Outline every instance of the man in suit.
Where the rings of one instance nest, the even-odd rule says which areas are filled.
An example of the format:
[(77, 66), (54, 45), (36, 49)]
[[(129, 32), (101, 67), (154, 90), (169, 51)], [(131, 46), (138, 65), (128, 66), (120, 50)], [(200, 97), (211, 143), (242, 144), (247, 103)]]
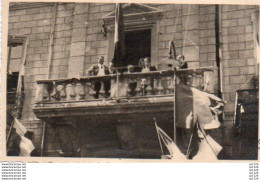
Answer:
[[(96, 76), (101, 76), (108, 75), (109, 73), (109, 69), (108, 67), (104, 65), (104, 56), (99, 56), (98, 59), (98, 64), (96, 64), (92, 66), (87, 70), (87, 73), (90, 77), (91, 75)], [(95, 98), (98, 99), (99, 97), (101, 86), (101, 82), (95, 82), (94, 87), (95, 93), (96, 91)], [(109, 95), (110, 85), (110, 81), (102, 81), (104, 82), (105, 96), (108, 97)]]
[[(155, 71), (157, 70), (155, 67), (150, 65), (150, 59), (149, 57), (145, 57), (143, 61), (143, 65), (142, 72), (146, 72)], [(146, 94), (146, 89), (149, 84), (150, 84), (153, 89), (154, 83), (154, 79), (151, 79), (149, 80), (145, 78), (143, 80), (142, 78), (141, 87), (142, 85), (144, 92), (142, 93)]]
[(98, 64), (96, 64), (90, 67), (87, 71), (87, 73), (88, 75), (101, 76), (109, 74), (109, 70), (107, 66), (104, 65), (104, 56), (99, 56), (98, 59)]
[(144, 65), (142, 71), (143, 72), (157, 71), (156, 70), (156, 68), (155, 67), (150, 65), (150, 58), (149, 57), (145, 57), (143, 61)]

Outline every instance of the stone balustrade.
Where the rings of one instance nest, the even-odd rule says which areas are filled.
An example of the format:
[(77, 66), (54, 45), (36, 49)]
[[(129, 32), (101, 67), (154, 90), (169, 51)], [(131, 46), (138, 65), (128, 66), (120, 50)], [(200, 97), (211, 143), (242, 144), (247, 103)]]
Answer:
[[(146, 72), (144, 73), (140, 72), (113, 74), (102, 76), (90, 76), (78, 78), (59, 79), (49, 80), (37, 80), (37, 91), (36, 102), (65, 102), (82, 101), (107, 100), (123, 98), (129, 98), (161, 96), (174, 95), (175, 84), (183, 84), (197, 88), (204, 91), (213, 92), (214, 86), (213, 81), (213, 72), (212, 68), (198, 68), (196, 69), (186, 69), (170, 70)], [(98, 81), (101, 85), (98, 98), (96, 95), (97, 91), (95, 85)], [(106, 94), (105, 83), (110, 84), (110, 91)]]

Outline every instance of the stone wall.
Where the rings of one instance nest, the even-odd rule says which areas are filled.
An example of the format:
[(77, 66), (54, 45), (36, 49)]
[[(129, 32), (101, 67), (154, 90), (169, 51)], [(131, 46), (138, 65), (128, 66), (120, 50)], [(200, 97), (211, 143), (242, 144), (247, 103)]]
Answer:
[[(97, 61), (97, 56), (100, 55), (108, 56), (108, 42), (101, 32), (103, 21), (102, 17), (115, 9), (115, 4), (87, 3), (58, 3), (56, 20), (53, 19), (53, 14), (54, 8), (53, 4), (45, 7), (35, 7), (20, 9), (10, 10), (9, 15), (9, 34), (20, 35), (25, 35), (29, 37), (29, 42), (26, 59), (25, 90), (26, 97), (25, 98), (22, 121), (36, 134), (35, 142), (39, 149), (41, 141), (42, 129), (42, 124), (35, 116), (32, 110), (36, 93), (36, 80), (47, 78), (47, 74), (48, 48), (50, 40), (51, 24), (55, 20), (54, 37), (52, 59), (50, 78), (63, 78), (77, 76), (84, 76), (87, 69)], [(158, 61), (168, 56), (169, 41), (173, 39), (176, 46), (177, 54), (184, 54), (188, 63), (189, 67), (216, 66), (215, 29), (215, 5), (185, 5), (147, 4), (163, 11), (163, 16), (158, 19)], [(251, 14), (256, 8), (256, 6), (245, 6), (223, 5), (221, 15), (222, 19), (221, 24), (221, 31), (223, 67), (224, 100), (228, 102), (224, 110), (232, 115), (234, 109), (235, 91), (255, 73), (254, 47), (253, 40), (253, 26), (251, 20)], [(48, 149), (57, 149), (57, 142), (53, 142), (47, 137), (48, 143)], [(50, 127), (49, 133), (54, 137)], [(217, 75), (215, 72), (215, 80), (217, 83)]]
[(114, 11), (115, 9), (115, 4), (108, 4), (90, 3), (89, 5), (88, 18), (86, 21), (87, 24), (86, 35), (85, 58), (84, 64), (85, 68), (85, 72), (90, 66), (91, 66), (97, 62), (97, 58), (99, 55), (103, 55), (107, 61), (107, 50), (108, 47), (107, 40), (103, 35), (101, 32), (101, 28), (103, 23), (102, 17), (110, 12)]
[[(34, 7), (34, 8), (9, 11), (8, 28), (9, 29), (8, 33), (15, 35), (23, 35), (28, 36), (29, 40), (27, 51), (24, 82), (25, 87), (25, 97), (22, 120), (28, 129), (33, 131), (35, 134), (35, 144), (37, 149), (40, 148), (42, 133), (42, 122), (36, 118), (32, 110), (35, 101), (36, 91), (36, 80), (47, 78), (47, 72), (48, 50), (50, 39), (51, 26), (53, 19), (53, 14), (54, 6), (50, 5), (45, 7)], [(53, 49), (51, 69), (50, 78), (58, 78), (67, 77), (68, 62), (70, 51), (72, 29), (71, 24), (72, 20), (72, 15), (74, 8), (74, 3), (60, 3), (57, 8), (57, 17), (55, 21), (55, 27)]]
[(253, 31), (253, 24), (251, 20), (251, 14), (256, 10), (256, 6), (229, 5), (223, 5), (221, 14), (222, 18), (221, 24), (222, 40), (223, 78), (223, 93), (224, 98), (227, 102), (225, 107), (225, 111), (229, 114), (233, 115), (234, 110), (235, 106), (234, 104), (235, 100), (235, 91), (241, 87), (250, 77), (256, 73), (255, 70), (254, 48)]

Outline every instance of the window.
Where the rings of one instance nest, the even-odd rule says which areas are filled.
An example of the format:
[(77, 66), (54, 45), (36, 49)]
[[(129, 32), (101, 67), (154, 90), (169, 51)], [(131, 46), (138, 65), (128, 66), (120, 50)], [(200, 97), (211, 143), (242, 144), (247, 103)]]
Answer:
[(10, 45), (8, 49), (9, 49), (7, 67), (8, 68), (7, 71), (7, 98), (8, 104), (13, 104), (15, 103), (15, 99), (17, 87), (18, 82), (20, 65), (22, 56), (22, 51), (23, 47), (22, 45), (16, 46), (14, 46)]
[[(148, 5), (131, 3), (132, 4), (124, 4), (123, 8), (125, 29), (126, 49), (126, 55), (127, 59), (124, 63), (124, 65), (132, 64), (137, 65), (140, 58), (147, 56), (151, 57), (151, 65), (157, 65), (159, 55), (158, 51), (158, 44), (159, 22), (160, 18), (163, 14), (163, 11)], [(112, 59), (114, 48), (114, 27), (115, 11), (113, 11), (103, 16), (104, 23), (108, 30), (107, 35), (107, 41), (108, 45), (106, 62), (109, 63)]]
[(21, 89), (20, 90), (19, 92), (23, 91), (22, 90), (22, 83), (21, 72), (19, 71), (23, 71), (23, 67), (25, 59), (27, 43), (27, 38), (22, 36), (17, 36), (9, 35), (8, 38), (8, 46), (7, 67), (7, 104), (8, 106), (7, 110), (11, 113), (13, 113), (15, 105), (15, 103), (17, 95), (17, 88)]
[(126, 51), (126, 56), (125, 63), (124, 65), (126, 66), (131, 64), (132, 65), (138, 65), (140, 58), (143, 58), (147, 56), (150, 57), (151, 55), (151, 30), (149, 29), (145, 30), (131, 31), (129, 31), (125, 33)]

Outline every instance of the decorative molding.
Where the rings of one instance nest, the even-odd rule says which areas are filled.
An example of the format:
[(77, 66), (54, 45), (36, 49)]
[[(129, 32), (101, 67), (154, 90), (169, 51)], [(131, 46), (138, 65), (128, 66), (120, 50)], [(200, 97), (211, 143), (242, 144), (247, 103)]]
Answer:
[[(124, 20), (125, 22), (129, 21), (146, 20), (157, 19), (162, 15), (163, 11), (157, 8), (156, 8), (142, 4), (130, 3), (131, 4), (126, 4), (123, 6), (124, 16)], [(115, 11), (113, 11), (107, 14), (108, 15), (103, 16), (103, 20), (104, 20), (106, 24), (113, 24), (114, 22), (115, 15)]]
[[(124, 4), (123, 6), (124, 24), (125, 31), (144, 30), (150, 29), (151, 31), (151, 59), (152, 65), (155, 65), (155, 61), (156, 63), (158, 59), (158, 41), (159, 21), (160, 19), (163, 15), (163, 11), (157, 8), (152, 7), (147, 5), (131, 3), (132, 4)], [(109, 13), (102, 17), (107, 31), (107, 41), (108, 45), (107, 54), (107, 59), (112, 59), (113, 54), (112, 54), (114, 46), (113, 37), (115, 23), (115, 11), (113, 11)]]
[(9, 6), (9, 10), (12, 11), (25, 9), (36, 8), (50, 6), (54, 6), (55, 3), (54, 2), (48, 3), (50, 2), (36, 2), (38, 3), (34, 2), (35, 3), (24, 2), (20, 3), (16, 2), (17, 3), (10, 3)]
[[(113, 102), (93, 101), (84, 101), (68, 102), (46, 103), (38, 103), (32, 108), (37, 117), (38, 118), (44, 121), (51, 122), (49, 121), (56, 122), (59, 118), (61, 121), (72, 122), (78, 118), (74, 117), (82, 117), (81, 120), (85, 119), (87, 123), (88, 120), (100, 117), (100, 115), (105, 116), (103, 120), (109, 120), (109, 118), (113, 119), (113, 117), (121, 114), (128, 115), (135, 115), (141, 113), (141, 114), (149, 112), (150, 113), (156, 113), (161, 114), (157, 111), (161, 110), (160, 112), (164, 113), (173, 111), (173, 103), (172, 96), (171, 95), (167, 96), (161, 96), (150, 98), (144, 97), (146, 98), (139, 98), (131, 99), (131, 102), (127, 102), (117, 103)], [(125, 109), (129, 109), (126, 113)]]

